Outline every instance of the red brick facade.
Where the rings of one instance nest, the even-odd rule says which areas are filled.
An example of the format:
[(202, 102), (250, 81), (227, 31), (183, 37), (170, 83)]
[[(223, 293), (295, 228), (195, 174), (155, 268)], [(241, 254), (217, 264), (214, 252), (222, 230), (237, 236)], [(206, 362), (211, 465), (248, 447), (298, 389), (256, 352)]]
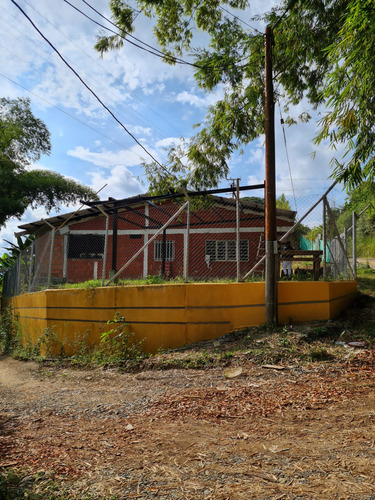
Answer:
[[(192, 209), (190, 215), (189, 246), (187, 263), (189, 276), (197, 279), (236, 276), (237, 265), (235, 260), (236, 212), (233, 200), (219, 198), (210, 207)], [(52, 278), (64, 279), (68, 282), (79, 282), (102, 277), (104, 240), (106, 224), (106, 217), (102, 214), (85, 218), (81, 221), (66, 224), (69, 230), (66, 234), (55, 233), (52, 266)], [(116, 270), (120, 269), (169, 219), (181, 206), (174, 201), (168, 201), (157, 206), (142, 202), (130, 209), (119, 211), (117, 219), (117, 241)], [(180, 216), (167, 227), (165, 236), (166, 244), (162, 245), (163, 237), (161, 233), (147, 248), (145, 255), (143, 251), (121, 274), (120, 278), (139, 278), (148, 275), (159, 275), (163, 269), (167, 277), (184, 276), (184, 256), (187, 249), (186, 212), (182, 212)], [(244, 276), (264, 253), (264, 214), (262, 205), (243, 202), (241, 206), (240, 219), (240, 273)], [(48, 272), (50, 232), (44, 236), (36, 238), (36, 262), (41, 274)], [(107, 246), (105, 278), (108, 278), (112, 269), (114, 216), (110, 214)], [(284, 210), (278, 212), (277, 226), (280, 235), (294, 224), (294, 212)], [(164, 248), (164, 264), (161, 256)]]

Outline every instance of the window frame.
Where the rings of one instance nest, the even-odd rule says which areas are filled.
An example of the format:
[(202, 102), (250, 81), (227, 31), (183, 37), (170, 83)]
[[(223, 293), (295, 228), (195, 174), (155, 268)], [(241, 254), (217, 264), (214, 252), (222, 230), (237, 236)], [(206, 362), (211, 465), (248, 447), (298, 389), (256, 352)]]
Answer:
[[(205, 255), (210, 255), (210, 262), (236, 262), (236, 240), (205, 240)], [(249, 239), (240, 239), (240, 262), (249, 262)], [(232, 258), (228, 258), (232, 255)], [(208, 248), (210, 245), (211, 249)]]
[[(104, 257), (105, 235), (92, 233), (88, 234), (77, 234), (72, 233), (68, 234), (67, 257), (69, 259), (94, 260), (102, 260)], [(87, 250), (91, 250), (94, 248), (100, 250), (95, 252)], [(97, 240), (95, 243), (95, 239)]]
[[(167, 262), (171, 262), (175, 261), (175, 240), (167, 240), (165, 241), (166, 245), (166, 250), (165, 261)], [(163, 240), (156, 240), (154, 243), (154, 261), (157, 262), (161, 262), (163, 261), (162, 254), (162, 248)]]

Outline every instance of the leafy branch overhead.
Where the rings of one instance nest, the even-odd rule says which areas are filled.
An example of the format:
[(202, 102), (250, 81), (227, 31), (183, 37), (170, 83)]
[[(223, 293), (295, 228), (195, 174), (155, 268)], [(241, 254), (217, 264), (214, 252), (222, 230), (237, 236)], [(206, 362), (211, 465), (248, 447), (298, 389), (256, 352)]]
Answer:
[[(274, 58), (276, 98), (282, 98), (287, 124), (311, 119), (310, 112), (304, 112), (297, 117), (292, 114), (293, 106), (307, 101), (313, 111), (320, 105), (326, 105), (328, 110), (322, 118), (316, 144), (328, 140), (334, 151), (343, 142), (347, 152), (344, 163), (334, 159), (333, 175), (353, 187), (365, 179), (373, 179), (375, 175), (373, 152), (375, 122), (373, 96), (375, 85), (375, 7), (372, 0), (282, 0), (279, 6), (259, 17), (268, 25), (274, 26)], [(216, 104), (210, 107), (204, 124), (198, 126), (198, 132), (186, 145), (180, 157), (175, 148), (170, 151), (168, 169), (194, 187), (211, 187), (228, 174), (228, 160), (234, 152), (264, 133), (264, 58), (263, 35), (250, 27), (248, 23), (242, 23), (239, 19), (246, 19), (244, 11), (249, 2), (242, 0), (207, 0), (197, 2), (193, 0), (137, 0), (136, 4), (141, 13), (155, 20), (154, 31), (156, 39), (164, 54), (165, 61), (173, 65), (182, 56), (193, 65), (197, 84), (207, 92), (221, 86), (224, 95)], [(114, 21), (119, 29), (119, 35), (100, 36), (95, 48), (100, 52), (121, 48), (134, 30), (134, 21), (139, 12), (122, 0), (111, 0), (110, 5)], [(197, 34), (204, 32), (209, 36), (209, 43), (203, 47), (196, 47)], [(161, 172), (156, 175), (157, 165), (150, 165), (151, 184), (157, 185)]]
[(50, 134), (45, 124), (32, 113), (29, 100), (24, 98), (14, 99), (0, 98), (0, 226), (5, 224), (12, 217), (20, 218), (28, 207), (34, 208), (43, 205), (48, 212), (62, 203), (74, 203), (81, 199), (95, 196), (91, 189), (61, 175), (47, 170), (37, 170), (31, 169), (31, 165), (40, 159), (43, 154), (49, 154), (51, 149)]

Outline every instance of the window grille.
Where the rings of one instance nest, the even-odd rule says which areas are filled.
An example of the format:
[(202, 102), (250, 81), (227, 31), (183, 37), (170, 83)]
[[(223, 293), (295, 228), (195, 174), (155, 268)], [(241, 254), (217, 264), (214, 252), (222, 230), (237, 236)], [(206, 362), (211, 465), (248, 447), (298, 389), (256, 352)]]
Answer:
[(104, 251), (104, 243), (105, 237), (104, 235), (90, 234), (69, 234), (68, 239), (68, 258), (85, 259), (102, 259)]
[[(236, 261), (236, 240), (206, 240), (205, 245), (205, 254), (210, 256), (210, 261)], [(240, 261), (249, 261), (249, 240), (240, 240)]]
[[(175, 259), (175, 242), (172, 240), (169, 240), (165, 241), (165, 260), (168, 261), (174, 261)], [(163, 259), (163, 241), (155, 241), (154, 246), (154, 260), (157, 261), (162, 261)]]

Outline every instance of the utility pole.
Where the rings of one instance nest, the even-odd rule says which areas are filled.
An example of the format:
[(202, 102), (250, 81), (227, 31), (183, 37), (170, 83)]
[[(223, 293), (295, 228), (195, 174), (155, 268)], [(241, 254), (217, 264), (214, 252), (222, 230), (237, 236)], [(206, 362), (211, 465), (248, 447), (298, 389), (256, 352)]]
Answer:
[(265, 40), (265, 243), (266, 259), (265, 282), (265, 317), (267, 326), (278, 322), (277, 307), (277, 285), (276, 266), (278, 249), (277, 236), (276, 213), (275, 151), (275, 131), (274, 110), (275, 112), (274, 100), (272, 66), (272, 52), (273, 34), (272, 29), (269, 25), (266, 29)]
[(111, 275), (114, 276), (117, 272), (117, 260), (118, 226), (118, 208), (117, 203), (115, 199), (111, 197), (107, 199), (110, 201), (114, 201), (113, 217), (112, 238), (112, 264)]

